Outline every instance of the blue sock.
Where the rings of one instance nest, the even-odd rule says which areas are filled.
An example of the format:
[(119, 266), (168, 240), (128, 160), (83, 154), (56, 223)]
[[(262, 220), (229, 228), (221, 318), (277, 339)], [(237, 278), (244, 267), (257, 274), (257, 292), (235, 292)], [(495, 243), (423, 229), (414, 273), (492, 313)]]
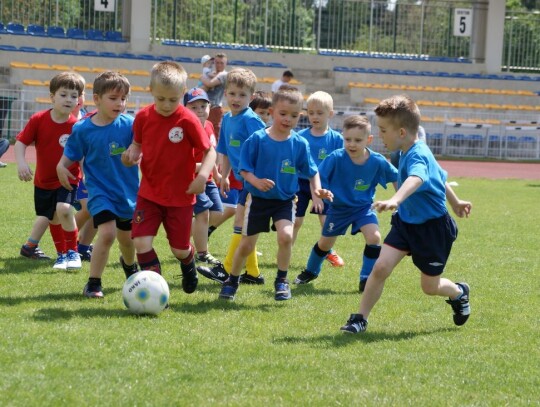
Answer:
[(78, 251), (80, 253), (85, 253), (89, 251), (90, 247), (89, 245), (78, 244), (77, 252)]
[(320, 274), (324, 260), (329, 251), (322, 251), (319, 247), (317, 242), (312, 249), (307, 263), (306, 270), (311, 273), (318, 276)]
[(241, 234), (242, 232), (242, 227), (240, 227), (234, 226), (233, 229), (233, 233), (236, 234)]
[(360, 280), (367, 280), (381, 251), (381, 246), (377, 245), (366, 245), (364, 250), (362, 267), (360, 273)]

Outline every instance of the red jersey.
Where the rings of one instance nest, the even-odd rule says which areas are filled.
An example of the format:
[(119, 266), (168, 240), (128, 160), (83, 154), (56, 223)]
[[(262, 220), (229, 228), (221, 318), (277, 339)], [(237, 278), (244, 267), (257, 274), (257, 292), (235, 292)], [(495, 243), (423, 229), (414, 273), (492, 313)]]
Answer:
[(188, 109), (180, 104), (177, 109), (171, 116), (165, 117), (157, 113), (153, 104), (140, 110), (136, 115), (133, 127), (135, 142), (141, 145), (142, 156), (141, 165), (142, 178), (138, 194), (144, 198), (163, 206), (180, 207), (193, 205), (196, 200), (195, 195), (185, 193), (195, 176), (196, 162), (195, 157), (210, 148), (210, 140), (203, 128), (198, 117)]
[[(56, 167), (63, 154), (65, 144), (71, 133), (72, 125), (78, 121), (72, 114), (65, 123), (58, 123), (54, 122), (51, 116), (51, 109), (42, 111), (38, 112), (31, 116), (28, 122), (22, 131), (17, 135), (16, 140), (28, 146), (35, 142), (36, 156), (36, 168), (34, 178), (34, 185), (39, 188), (49, 190), (57, 189), (61, 187), (56, 171)], [(79, 163), (77, 162), (68, 168), (72, 174), (78, 179), (74, 180), (69, 180), (72, 185), (77, 185), (81, 177), (81, 173)]]
[[(217, 142), (216, 138), (213, 124), (208, 120), (205, 121), (204, 129), (210, 141), (211, 146), (215, 148), (217, 146)], [(195, 159), (197, 163), (201, 163), (204, 156), (204, 152), (200, 152), (196, 155)], [(211, 171), (210, 174), (208, 178), (208, 181), (212, 181), (213, 177), (213, 175)]]

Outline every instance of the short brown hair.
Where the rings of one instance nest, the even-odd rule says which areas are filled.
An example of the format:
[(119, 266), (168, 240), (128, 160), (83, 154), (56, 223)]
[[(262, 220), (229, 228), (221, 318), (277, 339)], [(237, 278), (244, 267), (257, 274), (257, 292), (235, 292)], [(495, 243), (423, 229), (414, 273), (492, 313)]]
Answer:
[(365, 131), (366, 133), (371, 134), (371, 124), (366, 116), (358, 115), (352, 115), (346, 117), (343, 123), (343, 131), (348, 130), (354, 128), (358, 128)]
[(243, 68), (235, 68), (228, 72), (226, 79), (226, 89), (231, 83), (241, 88), (248, 88), (251, 94), (255, 93), (255, 88), (257, 84), (257, 78), (251, 70)]
[(173, 61), (163, 61), (154, 65), (151, 70), (150, 79), (150, 87), (154, 86), (158, 83), (168, 87), (168, 86), (175, 87), (184, 91), (186, 90), (187, 77), (187, 73), (183, 67), (183, 66)]
[(420, 123), (420, 110), (414, 101), (408, 95), (395, 95), (380, 102), (374, 111), (378, 117), (388, 117), (394, 125), (400, 128), (403, 128), (412, 134), (417, 134)]
[(51, 94), (55, 94), (60, 88), (64, 88), (73, 90), (77, 90), (79, 97), (83, 94), (85, 86), (85, 81), (83, 77), (79, 74), (75, 72), (63, 72), (54, 76), (51, 80), (49, 86), (49, 90)]
[(271, 106), (272, 102), (271, 98), (266, 92), (262, 91), (259, 90), (254, 93), (254, 96), (249, 105), (251, 109), (255, 110), (255, 109), (259, 108), (263, 109), (267, 109)]
[(272, 101), (272, 105), (276, 105), (279, 101), (286, 101), (292, 104), (296, 104), (301, 105), (303, 104), (303, 97), (300, 91), (294, 88), (281, 89), (281, 86), (278, 91), (273, 94)]
[(130, 84), (127, 78), (123, 75), (117, 72), (113, 71), (105, 71), (100, 74), (95, 78), (93, 86), (93, 94), (100, 96), (110, 91), (116, 90), (121, 92), (125, 94), (125, 95), (129, 95), (130, 91)]

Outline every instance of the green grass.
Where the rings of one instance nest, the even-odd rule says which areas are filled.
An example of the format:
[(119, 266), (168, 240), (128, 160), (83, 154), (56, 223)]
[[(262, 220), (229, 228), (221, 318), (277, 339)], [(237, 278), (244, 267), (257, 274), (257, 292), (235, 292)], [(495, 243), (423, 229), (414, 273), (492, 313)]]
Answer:
[[(171, 308), (156, 317), (136, 317), (125, 311), (121, 298), (123, 275), (115, 248), (104, 276), (105, 300), (87, 300), (80, 294), (87, 278), (88, 263), (78, 275), (53, 271), (51, 265), (20, 258), (18, 250), (27, 237), (34, 219), (32, 187), (17, 180), (15, 164), (0, 171), (2, 192), (0, 261), (0, 405), (12, 406), (91, 405), (151, 406), (266, 405), (481, 405), (537, 405), (540, 398), (539, 273), (540, 224), (538, 214), (540, 187), (539, 181), (458, 179), (457, 194), (475, 204), (471, 218), (458, 220), (460, 230), (445, 276), (455, 281), (467, 281), (471, 287), (472, 316), (464, 327), (454, 327), (450, 308), (442, 298), (427, 297), (419, 289), (419, 273), (408, 258), (396, 268), (371, 316), (368, 332), (347, 337), (338, 329), (358, 307), (357, 280), (364, 243), (362, 236), (342, 236), (335, 247), (347, 262), (343, 269), (333, 269), (326, 264), (320, 277), (310, 285), (293, 288), (292, 301), (274, 302), (272, 281), (275, 274), (275, 234), (261, 235), (258, 247), (264, 254), (258, 259), (268, 284), (261, 286), (241, 286), (233, 303), (218, 301), (219, 285), (201, 277), (199, 288), (192, 296), (182, 293), (178, 264), (172, 259), (162, 231), (155, 242), (171, 289)], [(315, 216), (308, 216), (293, 254), (289, 277), (294, 278), (301, 270), (320, 231)], [(228, 223), (211, 237), (211, 252), (218, 257), (224, 257), (231, 228)], [(48, 231), (40, 245), (51, 256), (54, 251)], [(388, 231), (389, 213), (379, 216), (383, 235)], [(380, 199), (391, 192), (379, 190)]]

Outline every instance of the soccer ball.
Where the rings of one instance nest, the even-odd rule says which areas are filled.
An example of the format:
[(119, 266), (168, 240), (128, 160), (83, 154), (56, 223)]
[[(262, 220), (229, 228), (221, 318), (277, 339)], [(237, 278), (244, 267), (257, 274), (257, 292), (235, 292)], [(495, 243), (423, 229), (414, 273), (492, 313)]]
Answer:
[(123, 298), (123, 302), (130, 312), (137, 314), (157, 315), (165, 308), (169, 300), (169, 288), (165, 279), (157, 273), (152, 271), (139, 271), (128, 278), (124, 284), (122, 292)]

